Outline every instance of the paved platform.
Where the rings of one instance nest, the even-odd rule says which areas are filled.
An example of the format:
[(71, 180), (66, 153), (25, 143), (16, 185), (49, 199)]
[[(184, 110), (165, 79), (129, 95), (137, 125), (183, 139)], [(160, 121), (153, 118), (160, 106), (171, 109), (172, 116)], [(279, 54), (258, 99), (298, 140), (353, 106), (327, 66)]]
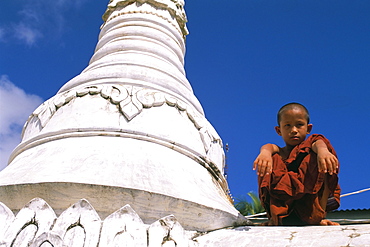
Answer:
[(312, 246), (319, 247), (323, 246), (327, 247), (332, 246), (338, 247), (343, 246), (370, 246), (370, 224), (359, 224), (357, 225), (329, 226), (316, 226), (294, 227), (271, 227), (249, 226), (230, 229), (225, 229), (214, 231), (202, 236), (200, 236), (195, 239), (201, 247), (231, 247), (236, 246), (240, 247), (245, 246), (262, 246), (266, 247), (271, 246), (305, 246), (303, 247)]

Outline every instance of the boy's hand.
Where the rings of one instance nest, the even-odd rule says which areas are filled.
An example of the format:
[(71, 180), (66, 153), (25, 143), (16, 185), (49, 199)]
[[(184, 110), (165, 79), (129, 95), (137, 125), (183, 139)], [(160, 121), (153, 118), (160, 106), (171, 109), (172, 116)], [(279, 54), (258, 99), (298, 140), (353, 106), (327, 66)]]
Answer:
[(253, 164), (253, 170), (256, 170), (257, 168), (257, 175), (261, 176), (261, 177), (265, 175), (273, 173), (272, 172), (272, 156), (271, 152), (263, 150), (262, 149), (260, 153), (257, 157)]
[(331, 175), (338, 173), (339, 164), (338, 160), (328, 149), (325, 143), (321, 140), (317, 140), (317, 141), (313, 143), (312, 148), (313, 150), (317, 155), (318, 168), (319, 172), (325, 173), (329, 173)]
[(317, 159), (319, 172), (325, 173), (329, 173), (331, 175), (338, 173), (339, 163), (337, 158), (331, 153), (329, 151), (327, 148), (323, 149), (319, 148), (317, 154)]

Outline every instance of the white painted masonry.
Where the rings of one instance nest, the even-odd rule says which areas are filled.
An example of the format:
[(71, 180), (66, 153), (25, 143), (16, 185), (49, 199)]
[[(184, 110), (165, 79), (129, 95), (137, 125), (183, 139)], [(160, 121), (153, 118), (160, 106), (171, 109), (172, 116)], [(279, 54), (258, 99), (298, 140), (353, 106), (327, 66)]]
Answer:
[(109, 2), (96, 49), (87, 68), (63, 86), (56, 95), (38, 107), (25, 124), (21, 144), (11, 153), (10, 164), (0, 174), (0, 201), (16, 212), (34, 198), (44, 198), (58, 215), (83, 197), (90, 201), (101, 218), (106, 217), (126, 204), (130, 204), (147, 225), (170, 214), (175, 215), (185, 229), (205, 231), (236, 225), (241, 225), (249, 223), (233, 206), (224, 174), (225, 161), (222, 140), (204, 115), (202, 107), (194, 95), (190, 84), (185, 75), (184, 66), (185, 38), (187, 34), (184, 2), (179, 0), (117, 0)]

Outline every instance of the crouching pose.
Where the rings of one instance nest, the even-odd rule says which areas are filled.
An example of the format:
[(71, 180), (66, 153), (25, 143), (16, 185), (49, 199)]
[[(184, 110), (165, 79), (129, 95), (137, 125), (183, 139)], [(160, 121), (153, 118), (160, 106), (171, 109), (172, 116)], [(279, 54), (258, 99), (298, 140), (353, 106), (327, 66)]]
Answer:
[(326, 213), (339, 207), (340, 197), (340, 188), (338, 182), (339, 163), (335, 151), (328, 140), (323, 135), (313, 134), (306, 138), (312, 129), (312, 124), (309, 123), (309, 114), (307, 109), (302, 105), (298, 103), (291, 103), (282, 107), (278, 113), (278, 126), (275, 127), (277, 134), (281, 136), (287, 146), (281, 148), (274, 144), (267, 144), (261, 147), (260, 153), (254, 162), (253, 168), (257, 171), (259, 187), (259, 194), (261, 202), (265, 209), (269, 220), (265, 225), (337, 225), (339, 224), (325, 219)]

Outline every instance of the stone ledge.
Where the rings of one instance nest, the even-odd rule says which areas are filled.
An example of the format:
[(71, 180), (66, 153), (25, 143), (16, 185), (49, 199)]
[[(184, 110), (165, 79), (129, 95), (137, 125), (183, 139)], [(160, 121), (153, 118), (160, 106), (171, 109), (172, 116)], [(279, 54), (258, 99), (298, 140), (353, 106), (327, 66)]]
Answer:
[(266, 247), (271, 246), (300, 246), (304, 247), (308, 246), (323, 247), (333, 246), (337, 247), (342, 246), (370, 246), (370, 224), (365, 224), (361, 225), (331, 226), (316, 226), (294, 227), (261, 227), (257, 226), (247, 227), (241, 227), (230, 229), (225, 229), (213, 231), (194, 239), (201, 247), (230, 246), (262, 246)]

